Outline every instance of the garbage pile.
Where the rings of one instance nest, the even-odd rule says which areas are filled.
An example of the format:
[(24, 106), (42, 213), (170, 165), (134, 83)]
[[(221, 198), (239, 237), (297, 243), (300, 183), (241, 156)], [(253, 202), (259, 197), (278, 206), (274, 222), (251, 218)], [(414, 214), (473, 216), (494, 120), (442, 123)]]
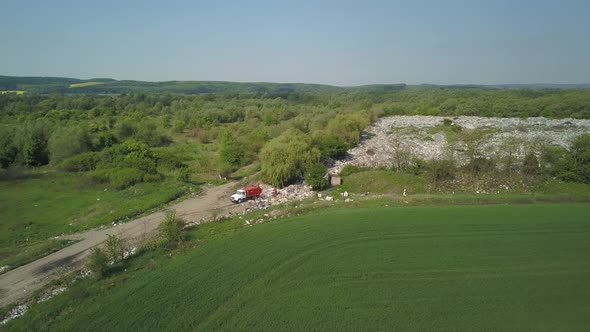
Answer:
[(256, 210), (266, 209), (272, 206), (294, 201), (300, 201), (313, 196), (313, 192), (311, 187), (305, 184), (293, 184), (281, 189), (265, 184), (260, 184), (260, 187), (264, 190), (259, 198), (243, 203), (246, 207), (244, 213)]
[(519, 118), (492, 118), (469, 116), (448, 117), (432, 116), (394, 116), (383, 118), (365, 130), (358, 146), (348, 151), (348, 155), (344, 159), (336, 161), (334, 166), (329, 169), (330, 173), (338, 174), (346, 164), (368, 167), (392, 167), (398, 158), (411, 159), (416, 158), (425, 160), (438, 159), (450, 153), (454, 154), (454, 159), (460, 163), (466, 162), (466, 144), (460, 139), (451, 143), (441, 127), (445, 119), (451, 120), (450, 126), (459, 126), (464, 130), (472, 130), (485, 132), (485, 136), (478, 148), (478, 153), (488, 157), (493, 157), (507, 149), (506, 145), (515, 145), (511, 147), (518, 158), (522, 158), (529, 151), (537, 149), (542, 145), (554, 145), (567, 148), (571, 142), (576, 136), (590, 132), (590, 120), (576, 119), (549, 119), (540, 117), (523, 119)]

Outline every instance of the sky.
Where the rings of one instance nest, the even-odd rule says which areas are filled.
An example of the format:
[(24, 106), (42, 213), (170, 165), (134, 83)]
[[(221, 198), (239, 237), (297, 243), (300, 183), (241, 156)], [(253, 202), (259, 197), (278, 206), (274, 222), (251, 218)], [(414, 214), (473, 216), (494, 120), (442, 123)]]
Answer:
[(590, 83), (590, 0), (489, 0), (345, 1), (318, 0), (230, 1), (220, 0), (198, 1), (105, 0), (99, 1), (75, 0), (27, 1), (0, 0), (0, 75), (72, 77), (86, 79), (99, 77), (154, 81), (179, 80), (205, 80), (255, 82), (297, 82), (330, 84), (344, 86), (380, 83), (485, 84), (530, 83)]

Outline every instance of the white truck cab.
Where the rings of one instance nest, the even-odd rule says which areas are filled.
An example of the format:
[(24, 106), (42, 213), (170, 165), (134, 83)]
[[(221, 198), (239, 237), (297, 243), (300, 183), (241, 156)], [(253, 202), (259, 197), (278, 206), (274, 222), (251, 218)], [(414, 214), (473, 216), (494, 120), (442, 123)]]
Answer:
[(246, 191), (242, 189), (240, 189), (236, 191), (236, 193), (231, 196), (231, 201), (234, 202), (240, 203), (246, 201), (247, 198)]

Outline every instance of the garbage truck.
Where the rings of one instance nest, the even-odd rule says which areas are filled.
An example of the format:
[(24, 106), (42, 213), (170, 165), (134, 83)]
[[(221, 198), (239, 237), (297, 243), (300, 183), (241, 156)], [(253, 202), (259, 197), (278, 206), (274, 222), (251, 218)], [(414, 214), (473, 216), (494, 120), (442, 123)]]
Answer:
[(260, 196), (262, 192), (262, 188), (258, 186), (248, 186), (237, 190), (235, 194), (231, 195), (231, 201), (235, 203), (241, 203), (246, 201), (246, 200), (255, 198)]

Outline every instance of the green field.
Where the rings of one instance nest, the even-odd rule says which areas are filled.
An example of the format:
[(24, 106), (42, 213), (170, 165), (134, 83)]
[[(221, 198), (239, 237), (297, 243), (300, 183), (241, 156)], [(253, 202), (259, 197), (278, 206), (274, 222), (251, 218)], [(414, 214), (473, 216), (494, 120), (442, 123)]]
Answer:
[(141, 183), (120, 191), (112, 190), (98, 186), (82, 186), (78, 176), (70, 174), (40, 173), (38, 178), (7, 181), (0, 181), (0, 214), (2, 218), (0, 225), (0, 266), (7, 265), (15, 267), (62, 247), (65, 242), (48, 239), (64, 233), (71, 233), (91, 228), (114, 221), (123, 220), (141, 213), (151, 208), (156, 207), (181, 195), (185, 191), (175, 183)]
[(452, 330), (586, 331), (590, 321), (590, 204), (546, 204), (542, 205), (504, 205), (389, 208), (332, 210), (245, 228), (220, 238), (210, 239), (237, 220), (205, 225), (191, 233), (203, 243), (193, 249), (171, 256), (150, 252), (133, 260), (127, 270), (98, 282), (84, 281), (57, 298), (33, 307), (26, 316), (5, 326), (10, 330), (164, 330), (171, 331), (194, 330)]

